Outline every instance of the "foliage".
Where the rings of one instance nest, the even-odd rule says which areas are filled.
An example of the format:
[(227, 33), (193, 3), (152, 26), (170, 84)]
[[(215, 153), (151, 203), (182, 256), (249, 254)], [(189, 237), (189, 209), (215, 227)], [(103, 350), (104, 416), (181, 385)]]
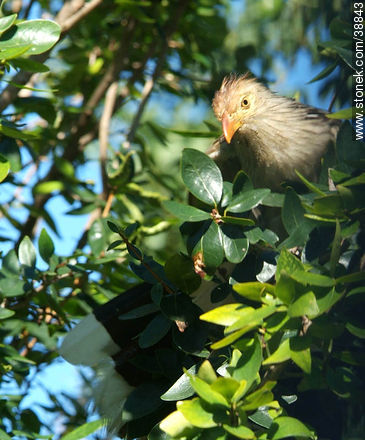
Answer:
[[(51, 2), (32, 2), (20, 11), (5, 10), (0, 19), (0, 47), (3, 91), (0, 100), (0, 178), (4, 195), (0, 207), (3, 222), (0, 285), (1, 380), (0, 437), (81, 439), (97, 430), (104, 421), (89, 419), (84, 403), (87, 390), (96, 384), (85, 378), (85, 396), (55, 395), (48, 391), (49, 405), (29, 407), (24, 402), (38, 373), (58, 361), (57, 344), (72, 322), (145, 280), (148, 302), (121, 315), (142, 352), (134, 361), (134, 368), (147, 376), (127, 399), (123, 417), (128, 422), (123, 429), (128, 438), (148, 435), (150, 440), (161, 438), (219, 438), (276, 439), (294, 437), (350, 438), (360, 434), (363, 421), (361, 397), (364, 331), (362, 321), (364, 230), (364, 169), (363, 144), (352, 140), (351, 124), (342, 124), (335, 155), (324, 160), (322, 181), (317, 184), (302, 179), (306, 194), (287, 187), (281, 195), (254, 188), (243, 171), (231, 182), (224, 182), (216, 165), (196, 149), (184, 148), (179, 169), (181, 146), (204, 148), (205, 138), (214, 138), (220, 130), (216, 123), (195, 124), (194, 105), (208, 102), (222, 77), (229, 70), (243, 71), (259, 53), (264, 77), (272, 65), (272, 47), (290, 57), (303, 45), (315, 49), (308, 30), (312, 25), (319, 36), (329, 23), (331, 41), (320, 44), (321, 55), (330, 61), (314, 80), (325, 80), (324, 90), (341, 90), (333, 101), (347, 104), (351, 63), (346, 2), (320, 2), (306, 6), (295, 1), (247, 2), (247, 13), (236, 14), (234, 2), (205, 0), (152, 2), (148, 1), (91, 0), (83, 4)], [(65, 232), (55, 205), (62, 202), (71, 217), (90, 216), (84, 230), (76, 231), (76, 244), (64, 256), (58, 248), (61, 238), (74, 235), (71, 227)], [(247, 212), (258, 206), (281, 215), (286, 237), (280, 241), (281, 231), (265, 229)], [(190, 297), (208, 279), (216, 285), (210, 296), (217, 307), (203, 314)], [(55, 21), (27, 20), (35, 3)], [(88, 167), (97, 158), (102, 188)], [(236, 266), (231, 275), (218, 268), (226, 260)], [(63, 419), (60, 432), (54, 432), (52, 414)], [(185, 203), (184, 185), (195, 198), (193, 207)], [(241, 25), (235, 26), (226, 17), (232, 9)], [(292, 33), (281, 33), (283, 23), (295, 23)]]

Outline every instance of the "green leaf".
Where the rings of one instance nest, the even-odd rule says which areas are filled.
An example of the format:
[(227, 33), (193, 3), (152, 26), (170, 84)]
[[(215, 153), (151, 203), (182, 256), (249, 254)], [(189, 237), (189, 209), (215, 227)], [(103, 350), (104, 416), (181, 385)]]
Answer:
[(190, 383), (198, 395), (205, 401), (210, 404), (215, 405), (223, 406), (229, 408), (230, 406), (226, 399), (218, 392), (212, 389), (212, 386), (208, 384), (197, 376), (194, 376), (187, 373), (190, 379)]
[(18, 255), (19, 260), (22, 265), (28, 267), (33, 268), (35, 267), (36, 259), (36, 252), (33, 244), (31, 240), (28, 236), (25, 236), (21, 242), (19, 246)]
[(141, 334), (138, 340), (139, 345), (141, 348), (145, 348), (150, 347), (155, 344), (159, 341), (167, 334), (171, 327), (171, 321), (163, 315), (160, 314), (155, 317), (152, 320), (146, 327)]
[(261, 343), (256, 335), (255, 338), (250, 341), (252, 345), (248, 346), (241, 354), (236, 348), (234, 351), (236, 354), (236, 358), (234, 362), (233, 361), (234, 357), (232, 355), (232, 360), (230, 365), (227, 369), (231, 376), (237, 380), (241, 381), (243, 379), (247, 381), (247, 389), (251, 388), (250, 387), (256, 379), (261, 365), (262, 358), (262, 354)]
[(289, 342), (289, 339), (285, 339), (279, 346), (275, 352), (262, 362), (262, 365), (266, 365), (270, 364), (281, 363), (290, 359), (291, 359), (291, 354)]
[(227, 224), (231, 224), (241, 226), (241, 227), (254, 226), (255, 222), (252, 220), (247, 218), (235, 217), (227, 215), (223, 215), (222, 217), (222, 221)]
[(216, 342), (211, 345), (211, 349), (216, 350), (231, 345), (240, 338), (246, 333), (253, 328), (255, 328), (252, 326), (247, 326), (245, 327), (240, 329), (230, 334), (217, 342)]
[(283, 249), (280, 254), (277, 264), (276, 279), (276, 281), (279, 281), (281, 272), (285, 271), (286, 274), (291, 275), (294, 271), (298, 269), (300, 270), (304, 270), (304, 267), (300, 260), (292, 254), (292, 253), (285, 249)]
[(225, 305), (215, 308), (208, 312), (201, 315), (200, 319), (205, 321), (224, 326), (228, 326), (234, 323), (242, 317), (242, 313), (246, 313), (250, 310), (255, 310), (251, 307), (247, 307), (239, 303), (234, 304), (229, 304)]
[(222, 243), (222, 236), (221, 231), (218, 225), (212, 220), (208, 229), (203, 236), (201, 242), (201, 248), (203, 255), (203, 261), (205, 265), (207, 271), (213, 270), (219, 266), (223, 261), (224, 255)]
[[(0, 150), (2, 155), (10, 164), (10, 168), (14, 173), (20, 171), (22, 167), (20, 155), (20, 150), (14, 138), (3, 136), (0, 142)], [(2, 162), (1, 158), (0, 162)]]
[(290, 234), (302, 224), (305, 219), (304, 216), (305, 211), (301, 204), (300, 200), (298, 196), (292, 188), (289, 188), (286, 193), (285, 196), (283, 208), (281, 214), (282, 221), (288, 234)]
[(121, 417), (124, 422), (130, 422), (128, 421), (139, 419), (154, 412), (161, 407), (163, 403), (160, 398), (162, 393), (165, 388), (159, 381), (151, 382), (146, 382), (146, 381), (130, 392), (124, 405)]
[(248, 251), (249, 245), (248, 239), (244, 236), (241, 229), (233, 226), (227, 225), (222, 225), (220, 229), (222, 234), (222, 237), (224, 253), (228, 261), (232, 263), (238, 263), (242, 261), (246, 256)]
[(358, 282), (365, 280), (365, 272), (354, 272), (356, 273), (351, 273), (340, 277), (335, 280), (336, 284), (336, 285), (341, 284), (345, 284), (349, 283)]
[(262, 302), (262, 299), (265, 294), (274, 295), (275, 289), (273, 285), (267, 283), (253, 282), (248, 282), (244, 283), (237, 283), (233, 285), (233, 289), (242, 296), (252, 301)]
[(264, 199), (262, 202), (262, 205), (272, 207), (282, 207), (284, 203), (285, 197), (285, 195), (284, 194), (274, 193), (269, 193)]
[(255, 410), (268, 404), (274, 400), (273, 392), (272, 394), (271, 389), (275, 384), (275, 382), (266, 382), (266, 384), (262, 387), (250, 394), (244, 399), (242, 407), (243, 410), (248, 411)]
[(269, 429), (268, 435), (268, 439), (273, 440), (278, 440), (283, 438), (292, 437), (299, 437), (310, 438), (314, 439), (315, 437), (314, 435), (303, 423), (296, 419), (291, 417), (277, 417), (273, 422)]
[(343, 109), (338, 111), (334, 113), (327, 114), (326, 116), (331, 119), (345, 119), (347, 120), (352, 119), (356, 111), (356, 109), (355, 107), (351, 107), (349, 108)]
[(4, 278), (0, 279), (0, 290), (1, 294), (5, 297), (12, 297), (24, 295), (26, 293), (24, 285), (24, 281), (11, 277), (6, 277), (8, 278)]
[(4, 49), (29, 45), (27, 52), (30, 55), (34, 55), (42, 53), (50, 49), (59, 40), (61, 29), (59, 25), (53, 21), (38, 19), (34, 20), (30, 20), (19, 23), (9, 29), (0, 37), (0, 50)]
[(7, 176), (9, 172), (10, 168), (10, 164), (8, 160), (1, 154), (0, 155), (0, 182), (4, 180)]
[(250, 210), (260, 204), (265, 197), (267, 197), (271, 190), (264, 188), (266, 189), (259, 189), (249, 190), (239, 194), (232, 198), (231, 202), (229, 204), (226, 209), (229, 212), (237, 213), (240, 212), (245, 212)]
[(42, 182), (36, 185), (33, 190), (34, 194), (49, 194), (55, 191), (63, 191), (65, 188), (65, 183), (61, 181), (53, 181), (51, 180), (46, 182)]
[(161, 421), (159, 426), (161, 430), (167, 433), (170, 437), (175, 438), (186, 438), (191, 439), (194, 435), (199, 430), (191, 424), (183, 415), (180, 411), (174, 411)]
[[(211, 385), (212, 389), (217, 392), (224, 396), (227, 401), (231, 402), (238, 391), (242, 388), (240, 382), (232, 378), (228, 377), (218, 377)], [(243, 387), (244, 389), (247, 383), (243, 380)]]
[(292, 317), (297, 317), (301, 316), (306, 315), (310, 318), (313, 318), (318, 315), (320, 311), (317, 303), (315, 294), (311, 291), (308, 291), (297, 298), (294, 302), (289, 305), (288, 310), (288, 315)]
[(217, 423), (213, 419), (214, 413), (206, 411), (202, 405), (202, 402), (200, 398), (195, 398), (192, 400), (178, 403), (177, 406), (178, 411), (180, 411), (188, 422), (197, 427), (206, 429), (217, 426)]
[(253, 431), (252, 431), (248, 428), (244, 426), (241, 426), (235, 427), (225, 424), (223, 424), (223, 428), (228, 432), (236, 437), (240, 439), (255, 439), (256, 437)]
[(54, 253), (55, 248), (53, 242), (51, 238), (47, 232), (46, 229), (43, 228), (40, 234), (38, 242), (39, 252), (41, 256), (45, 262), (49, 262), (49, 260)]
[(332, 244), (331, 248), (330, 265), (330, 272), (331, 276), (334, 276), (337, 264), (339, 260), (341, 253), (341, 246), (342, 238), (340, 222), (336, 218), (336, 226), (335, 235)]
[(17, 16), (17, 14), (13, 14), (3, 17), (0, 18), (0, 35), (2, 34), (12, 26), (16, 20)]
[(26, 141), (31, 141), (37, 139), (37, 138), (38, 137), (33, 134), (18, 129), (17, 126), (4, 119), (0, 119), (0, 133), (9, 137)]
[(324, 275), (311, 272), (307, 272), (299, 269), (300, 270), (296, 270), (291, 273), (291, 277), (295, 280), (304, 285), (312, 285), (326, 287), (330, 287), (334, 285), (336, 281), (329, 277)]
[(327, 66), (318, 74), (311, 80), (307, 83), (309, 84), (320, 80), (328, 76), (337, 66), (338, 65), (337, 62), (335, 62)]
[(182, 177), (185, 184), (189, 190), (195, 197), (209, 205), (217, 206), (222, 196), (223, 188), (223, 181), (221, 173), (218, 167), (213, 160), (203, 153), (192, 149), (183, 150), (181, 166), (182, 168)]
[(179, 288), (183, 292), (188, 294), (192, 293), (198, 289), (201, 283), (201, 278), (194, 270), (192, 259), (186, 256), (180, 254), (176, 254), (167, 260), (165, 267), (165, 271), (167, 278)]
[(295, 170), (295, 172), (307, 188), (315, 194), (317, 194), (320, 196), (326, 196), (326, 193), (319, 188), (318, 185), (315, 184), (306, 179), (299, 171)]
[[(5, 60), (11, 60), (15, 58), (19, 57), (27, 52), (31, 48), (31, 44), (22, 44), (24, 45), (19, 45), (15, 47), (6, 47), (0, 48), (0, 59)], [(1, 45), (1, 40), (0, 42), (0, 47)]]
[(285, 270), (282, 270), (280, 277), (278, 281), (275, 286), (275, 294), (283, 303), (287, 305), (290, 304), (294, 296), (295, 292), (295, 282), (291, 277), (287, 275)]
[(31, 59), (23, 58), (18, 58), (16, 59), (12, 59), (11, 64), (13, 67), (21, 70), (33, 73), (42, 73), (49, 72), (50, 70), (48, 66), (44, 64)]
[(262, 410), (260, 409), (248, 417), (248, 418), (256, 424), (260, 426), (268, 429), (271, 425), (273, 420), (268, 413), (267, 409), (266, 408)]
[(209, 384), (213, 383), (217, 380), (217, 376), (211, 364), (208, 360), (205, 360), (200, 367), (198, 371), (198, 377), (203, 380)]
[(289, 339), (289, 343), (291, 355), (291, 359), (307, 374), (311, 374), (311, 362), (310, 343), (310, 339), (306, 336), (302, 336), (298, 337), (293, 337)]
[(129, 311), (118, 316), (119, 321), (120, 320), (133, 320), (142, 317), (147, 316), (156, 312), (159, 311), (159, 307), (155, 304), (153, 303), (149, 303), (138, 307), (137, 307)]
[(75, 429), (71, 432), (61, 437), (61, 440), (80, 440), (85, 438), (91, 434), (92, 434), (98, 430), (103, 427), (105, 427), (105, 419), (100, 419), (90, 422), (86, 423), (79, 427)]
[(239, 320), (227, 327), (225, 331), (227, 333), (232, 332), (230, 331), (235, 331), (241, 328), (247, 328), (247, 332), (252, 328), (257, 326), (261, 324), (264, 319), (272, 314), (276, 311), (276, 306), (273, 305), (269, 306), (264, 305), (257, 309), (253, 309), (250, 307), (243, 310), (242, 315)]
[(255, 244), (260, 241), (263, 241), (268, 243), (274, 246), (275, 244), (279, 239), (277, 235), (273, 232), (272, 231), (267, 229), (263, 231), (258, 227), (253, 228), (253, 229), (245, 231), (245, 234), (251, 244)]
[[(9, 318), (10, 317), (14, 315), (15, 313), (14, 311), (3, 307), (1, 307), (0, 310), (0, 320)], [(1, 440), (1, 436), (0, 439)]]
[[(188, 375), (185, 372), (161, 397), (162, 400), (167, 401), (171, 401), (182, 400), (192, 396), (194, 394), (194, 390), (191, 385)], [(191, 367), (186, 371), (191, 375), (196, 374), (197, 369), (195, 365)]]
[(210, 219), (211, 217), (210, 213), (201, 210), (192, 206), (180, 204), (180, 203), (172, 201), (164, 201), (162, 204), (164, 208), (180, 219), (184, 221), (192, 222), (196, 222)]

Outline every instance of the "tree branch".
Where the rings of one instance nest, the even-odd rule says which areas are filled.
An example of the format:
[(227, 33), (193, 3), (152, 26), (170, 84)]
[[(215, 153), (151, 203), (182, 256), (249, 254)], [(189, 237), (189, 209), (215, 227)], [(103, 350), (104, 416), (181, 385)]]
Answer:
[(99, 135), (100, 155), (99, 153), (103, 188), (104, 200), (108, 193), (108, 182), (106, 170), (106, 166), (108, 143), (110, 123), (114, 108), (117, 96), (118, 88), (118, 82), (114, 81), (109, 87), (106, 93), (104, 108), (102, 115), (100, 119), (99, 128)]
[[(61, 38), (74, 26), (83, 18), (103, 2), (103, 0), (92, 0), (84, 5), (84, 1), (77, 0), (72, 2), (66, 2), (61, 9), (55, 18), (55, 20), (61, 27)], [(10, 84), (9, 84), (2, 93), (0, 97), (0, 112), (1, 112), (14, 101), (21, 89)], [(26, 84), (31, 78), (33, 74), (29, 72), (20, 71), (11, 79), (14, 83), (22, 85)], [(52, 49), (51, 50), (30, 58), (42, 63), (49, 57), (49, 56)]]
[(137, 130), (140, 123), (143, 112), (157, 80), (160, 75), (162, 68), (164, 64), (169, 47), (169, 39), (176, 30), (178, 26), (178, 23), (184, 12), (190, 0), (186, 0), (180, 2), (175, 14), (165, 32), (165, 37), (162, 48), (159, 54), (152, 77), (145, 82), (140, 103), (137, 111), (130, 127), (124, 147), (129, 148), (134, 139)]

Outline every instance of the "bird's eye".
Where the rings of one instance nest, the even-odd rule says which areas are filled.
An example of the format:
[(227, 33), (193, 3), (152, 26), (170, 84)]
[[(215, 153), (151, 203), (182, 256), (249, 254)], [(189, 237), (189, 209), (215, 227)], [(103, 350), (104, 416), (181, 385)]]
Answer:
[(249, 107), (250, 106), (249, 101), (246, 97), (242, 99), (241, 102), (241, 107), (245, 109)]

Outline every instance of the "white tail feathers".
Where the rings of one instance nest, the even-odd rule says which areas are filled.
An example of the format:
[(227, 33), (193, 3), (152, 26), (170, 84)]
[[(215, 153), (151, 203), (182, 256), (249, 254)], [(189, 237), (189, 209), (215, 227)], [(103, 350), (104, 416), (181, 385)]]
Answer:
[(66, 336), (59, 350), (59, 352), (64, 359), (73, 364), (80, 365), (86, 365), (93, 366), (104, 360), (108, 357), (118, 352), (120, 349), (118, 345), (114, 343), (107, 331), (99, 321), (95, 318), (94, 314), (91, 314), (82, 319), (80, 323), (75, 326)]
[(116, 372), (113, 361), (110, 359), (101, 363), (97, 368), (97, 372), (98, 384), (95, 390), (94, 395), (95, 405), (100, 415), (106, 418), (108, 432), (110, 436), (117, 433), (124, 423), (122, 419), (122, 412), (127, 397), (134, 388), (126, 382), (124, 378)]

